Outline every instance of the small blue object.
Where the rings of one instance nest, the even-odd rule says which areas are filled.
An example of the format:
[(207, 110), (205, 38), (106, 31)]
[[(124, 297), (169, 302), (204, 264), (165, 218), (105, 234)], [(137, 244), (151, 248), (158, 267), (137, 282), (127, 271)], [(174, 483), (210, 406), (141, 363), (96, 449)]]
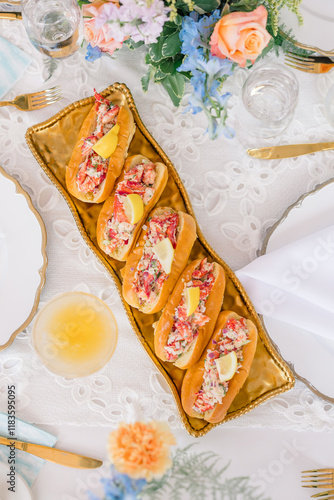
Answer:
[(0, 98), (2, 98), (23, 75), (32, 60), (32, 58), (22, 50), (4, 38), (0, 37)]
[(89, 44), (88, 43), (85, 59), (90, 62), (93, 62), (98, 59), (102, 56), (102, 52), (100, 48), (96, 46), (97, 47), (93, 47)]
[[(101, 481), (104, 491), (104, 500), (137, 500), (138, 496), (141, 492), (143, 488), (147, 483), (146, 479), (131, 479), (128, 475), (124, 474), (118, 472), (112, 464), (110, 468), (111, 474), (111, 478), (102, 478)], [(87, 491), (88, 499), (91, 500), (102, 500), (91, 492)]]
[[(16, 471), (25, 481), (31, 487), (45, 461), (40, 458), (23, 451), (15, 450), (15, 465)], [(56, 442), (56, 437), (21, 420), (15, 418), (15, 433), (14, 437), (19, 440), (53, 447)], [(8, 432), (8, 415), (0, 412), (0, 435), (4, 437), (12, 438)], [(8, 458), (10, 450), (8, 446), (0, 446), (0, 462), (8, 463)]]

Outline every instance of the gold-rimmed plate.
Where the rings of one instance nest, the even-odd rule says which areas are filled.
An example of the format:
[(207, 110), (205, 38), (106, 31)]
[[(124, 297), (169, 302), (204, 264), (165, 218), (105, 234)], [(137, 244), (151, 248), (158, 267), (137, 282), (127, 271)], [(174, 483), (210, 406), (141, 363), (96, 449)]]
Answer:
[[(121, 289), (122, 283), (121, 270), (125, 263), (116, 261), (104, 254), (98, 247), (96, 237), (96, 223), (101, 205), (87, 204), (76, 199), (67, 192), (65, 180), (65, 170), (82, 124), (94, 101), (94, 96), (73, 103), (52, 118), (27, 130), (26, 140), (37, 161), (64, 197), (72, 213), (80, 232), (88, 246), (109, 272), (117, 287), (129, 320), (139, 340), (159, 371), (164, 377), (174, 396), (180, 416), (185, 427), (190, 434), (197, 437), (205, 434), (218, 424), (209, 424), (202, 420), (188, 417), (183, 410), (180, 401), (180, 389), (184, 372), (170, 364), (162, 362), (155, 356), (152, 325), (160, 314), (146, 315), (129, 306), (122, 298)], [(198, 238), (193, 248), (190, 259), (201, 258), (205, 256), (218, 262), (224, 267), (227, 279), (227, 284), (223, 307), (253, 320), (259, 331), (259, 339), (254, 362), (246, 383), (234, 401), (224, 421), (228, 421), (245, 413), (272, 397), (291, 389), (294, 384), (294, 377), (290, 369), (272, 346), (250, 301), (239, 281), (227, 265), (208, 244), (197, 226)], [(167, 185), (157, 205), (168, 205), (177, 210), (183, 210), (195, 217), (186, 191), (175, 168), (167, 156), (147, 130), (141, 120), (129, 89), (123, 84), (116, 83), (100, 93), (112, 100), (126, 101), (133, 113), (137, 127), (136, 132), (130, 146), (129, 154), (142, 154), (155, 161), (161, 161), (167, 165), (169, 176)]]
[[(334, 341), (322, 336), (320, 330), (318, 335), (287, 323), (282, 322), (274, 318), (263, 316), (262, 321), (270, 337), (275, 344), (279, 352), (288, 363), (296, 378), (302, 381), (313, 393), (334, 404), (334, 388), (333, 384), (334, 372)], [(334, 225), (334, 179), (320, 185), (314, 190), (300, 197), (297, 202), (287, 208), (282, 217), (268, 232), (261, 250), (261, 256), (325, 229)]]
[(42, 219), (33, 205), (29, 196), (16, 179), (9, 175), (0, 166), (0, 319), (0, 351), (9, 346), (14, 340), (16, 336), (28, 326), (37, 310), (41, 291), (45, 281), (45, 273), (47, 265), (46, 246), (46, 230)]
[(280, 12), (280, 20), (284, 25), (284, 31), (291, 33), (294, 38), (293, 42), (296, 47), (323, 55), (329, 57), (334, 57), (334, 43), (332, 34), (334, 27), (334, 2), (331, 0), (304, 0), (299, 7), (299, 11), (303, 21), (300, 25), (297, 16), (285, 6)]

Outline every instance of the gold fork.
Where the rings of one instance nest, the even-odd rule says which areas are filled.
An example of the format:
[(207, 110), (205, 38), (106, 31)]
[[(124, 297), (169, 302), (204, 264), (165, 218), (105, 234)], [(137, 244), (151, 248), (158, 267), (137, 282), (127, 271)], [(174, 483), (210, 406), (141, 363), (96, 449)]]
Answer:
[(325, 57), (309, 56), (303, 56), (289, 52), (285, 55), (285, 64), (295, 69), (306, 72), (318, 74), (328, 73), (334, 66), (334, 62), (329, 58)]
[(40, 92), (28, 94), (23, 94), (18, 96), (12, 101), (4, 101), (0, 102), (0, 107), (5, 106), (14, 105), (19, 109), (27, 111), (39, 109), (52, 104), (62, 98), (60, 86), (56, 86), (49, 89)]
[(323, 500), (321, 499), (328, 500), (333, 500), (334, 498), (334, 490), (327, 490), (329, 491), (322, 492), (311, 496), (311, 498), (318, 498), (318, 500)]
[(317, 488), (334, 488), (334, 469), (322, 469), (303, 471), (302, 474), (310, 474), (302, 477), (302, 482), (310, 484), (303, 484), (302, 487)]

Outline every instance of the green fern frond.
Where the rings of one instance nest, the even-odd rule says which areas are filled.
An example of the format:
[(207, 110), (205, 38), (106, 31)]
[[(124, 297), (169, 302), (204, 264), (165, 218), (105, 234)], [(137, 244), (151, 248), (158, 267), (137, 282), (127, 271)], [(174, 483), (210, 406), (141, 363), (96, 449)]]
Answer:
[(203, 500), (203, 498), (213, 500), (271, 500), (265, 498), (257, 493), (255, 488), (251, 485), (249, 477), (238, 477), (226, 479), (223, 476), (230, 464), (230, 462), (219, 468), (220, 456), (210, 451), (199, 453), (193, 450), (193, 445), (190, 445), (183, 449), (178, 449), (175, 454), (172, 467), (161, 480), (154, 480), (147, 484), (142, 491), (140, 498), (150, 500), (160, 500), (165, 497), (171, 500), (189, 499), (194, 500)]
[(46, 82), (52, 77), (58, 66), (58, 61), (52, 58), (48, 58), (50, 57), (43, 59), (43, 61), (46, 73), (46, 77), (44, 81)]
[(276, 37), (278, 33), (279, 19), (279, 12), (281, 8), (286, 7), (297, 16), (299, 24), (303, 23), (302, 17), (299, 11), (299, 7), (302, 1), (303, 0), (264, 0), (264, 4), (266, 5), (268, 11), (268, 15), (270, 19), (270, 25), (274, 36)]

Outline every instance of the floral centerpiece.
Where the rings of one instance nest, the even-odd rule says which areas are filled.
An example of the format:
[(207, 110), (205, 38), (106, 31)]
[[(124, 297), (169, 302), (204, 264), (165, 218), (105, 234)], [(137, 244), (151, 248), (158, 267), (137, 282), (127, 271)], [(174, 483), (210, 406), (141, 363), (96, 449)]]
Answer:
[(282, 46), (289, 50), (290, 38), (285, 36), (279, 25), (279, 9), (285, 5), (299, 17), (298, 8), (302, 0), (87, 0), (78, 0), (82, 5), (84, 20), (84, 36), (88, 43), (86, 60), (93, 61), (105, 54), (113, 55), (125, 45), (134, 50), (144, 45), (146, 49), (145, 58), (147, 69), (141, 80), (143, 91), (147, 91), (151, 81), (163, 85), (175, 106), (179, 106), (182, 100), (188, 83), (192, 86), (186, 110), (193, 113), (204, 112), (208, 121), (208, 132), (211, 139), (215, 139), (223, 133), (228, 137), (233, 137), (234, 132), (226, 123), (229, 93), (224, 91), (224, 82), (232, 74), (236, 67), (250, 67), (270, 51)]
[(154, 421), (148, 422), (136, 422), (131, 424), (121, 423), (117, 429), (110, 433), (108, 447), (111, 464), (110, 477), (100, 479), (105, 493), (102, 499), (89, 490), (87, 500), (134, 500), (139, 499), (156, 500), (167, 498), (173, 499), (190, 498), (194, 500), (200, 500), (212, 498), (224, 500), (270, 500), (258, 492), (258, 487), (252, 484), (249, 477), (244, 476), (229, 478), (222, 477), (229, 465), (219, 466), (220, 457), (210, 451), (197, 453), (193, 449), (193, 445), (177, 450), (172, 454), (171, 447), (177, 443), (167, 423)]

